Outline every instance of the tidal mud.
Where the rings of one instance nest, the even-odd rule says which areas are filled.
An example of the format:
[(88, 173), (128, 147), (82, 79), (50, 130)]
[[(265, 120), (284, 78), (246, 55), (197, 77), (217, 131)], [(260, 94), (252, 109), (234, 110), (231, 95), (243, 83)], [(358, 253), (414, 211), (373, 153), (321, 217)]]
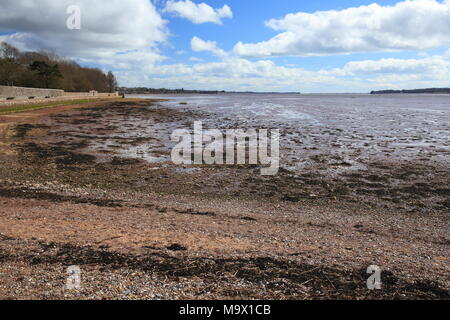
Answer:
[[(86, 269), (90, 282), (78, 298), (205, 298), (392, 299), (448, 299), (447, 262), (450, 183), (446, 113), (432, 109), (426, 119), (419, 119), (416, 111), (410, 109), (397, 112), (384, 108), (364, 118), (362, 110), (352, 113), (336, 108), (324, 113), (326, 102), (311, 111), (300, 109), (278, 109), (264, 99), (252, 104), (229, 105), (219, 99), (181, 97), (187, 104), (180, 105), (176, 99), (171, 102), (119, 102), (43, 116), (33, 122), (10, 125), (4, 140), (0, 160), (1, 243), (0, 260), (3, 270), (10, 270), (16, 263), (25, 274), (35, 274), (55, 285), (62, 281), (62, 267), (77, 264)], [(207, 128), (280, 128), (283, 136), (280, 142), (282, 158), (279, 175), (262, 177), (259, 166), (226, 166), (216, 165), (176, 166), (169, 160), (173, 143), (169, 138), (174, 129), (192, 129), (194, 121), (203, 121)], [(59, 288), (45, 289), (39, 284), (28, 292), (22, 288), (20, 280), (4, 279), (8, 285), (0, 290), (1, 296), (13, 298), (75, 297)], [(385, 273), (385, 288), (379, 292), (369, 292), (365, 286), (366, 268), (373, 264), (380, 265)], [(107, 285), (104, 291), (95, 291), (107, 277), (121, 280), (115, 285)], [(135, 282), (127, 280), (124, 273), (136, 273)], [(420, 121), (429, 121), (428, 126), (419, 126)], [(275, 109), (278, 117), (268, 117)], [(382, 114), (387, 120), (377, 123)]]

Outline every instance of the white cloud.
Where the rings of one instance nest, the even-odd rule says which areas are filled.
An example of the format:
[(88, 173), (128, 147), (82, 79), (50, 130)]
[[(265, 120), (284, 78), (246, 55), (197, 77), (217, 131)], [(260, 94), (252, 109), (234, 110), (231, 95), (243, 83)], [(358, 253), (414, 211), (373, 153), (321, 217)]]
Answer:
[(197, 4), (189, 0), (181, 1), (177, 1), (169, 0), (166, 5), (164, 11), (167, 12), (174, 13), (178, 16), (187, 19), (196, 24), (209, 23), (222, 24), (222, 19), (227, 18), (232, 18), (233, 14), (231, 8), (227, 5), (225, 5), (221, 8), (215, 9), (205, 3)]
[(141, 72), (150, 72), (153, 66), (167, 59), (158, 53), (151, 50), (132, 50), (130, 51), (117, 53), (115, 52), (106, 52), (100, 53), (94, 58), (79, 58), (78, 60), (81, 62), (88, 62), (97, 64), (101, 65), (110, 69), (122, 69), (133, 70), (138, 73)]
[(383, 59), (375, 61), (374, 60), (358, 61), (347, 63), (342, 70), (344, 75), (361, 75), (384, 74), (415, 74), (419, 75), (434, 74), (435, 76), (442, 75), (450, 76), (450, 61), (438, 56), (420, 59)]
[(257, 43), (237, 43), (234, 48), (234, 52), (242, 56), (255, 57), (281, 56), (288, 55), (294, 56), (327, 55), (361, 52), (372, 52), (406, 50), (425, 50), (450, 45), (450, 1), (439, 2), (435, 0), (410, 0), (397, 3), (395, 6), (382, 6), (375, 4), (337, 11), (321, 11), (313, 13), (307, 13), (301, 12), (287, 15), (282, 19), (274, 19), (267, 21), (265, 25), (281, 33), (268, 40)]
[[(207, 41), (194, 36), (191, 41), (191, 49), (196, 52), (204, 51), (213, 53), (217, 58), (217, 62), (202, 62), (195, 57), (186, 63), (174, 64), (162, 64), (165, 60), (157, 46), (166, 42), (168, 35), (166, 24), (149, 0), (111, 0), (106, 7), (102, 1), (74, 0), (1, 0), (0, 23), (0, 32), (15, 32), (10, 35), (0, 36), (0, 40), (6, 40), (22, 49), (52, 49), (59, 54), (75, 58), (81, 62), (89, 62), (115, 70), (121, 85), (137, 86), (231, 90), (327, 92), (365, 92), (381, 88), (409, 88), (449, 86), (450, 70), (450, 50), (441, 56), (426, 56), (415, 59), (386, 59), (349, 62), (340, 68), (313, 71), (293, 66), (278, 66), (274, 61), (261, 59), (254, 61), (230, 54), (221, 49), (215, 41)], [(396, 7), (382, 7), (375, 5), (351, 9), (353, 14), (344, 14), (346, 10), (311, 14), (306, 16), (306, 22), (294, 15), (268, 22), (274, 29), (283, 31), (277, 37), (281, 41), (279, 45), (258, 44), (258, 49), (242, 45), (246, 51), (244, 55), (267, 56), (290, 54), (306, 55), (350, 52), (367, 49), (367, 43), (374, 45), (373, 51), (400, 48), (389, 44), (417, 43), (426, 47), (436, 44), (449, 44), (450, 38), (442, 33), (449, 30), (450, 19), (443, 21), (441, 16), (448, 17), (450, 9), (450, 0), (444, 4), (431, 0), (401, 2)], [(79, 4), (82, 10), (82, 30), (66, 29), (66, 9), (69, 4)], [(213, 10), (220, 16), (232, 16), (231, 11), (224, 10), (220, 12)], [(370, 25), (373, 29), (372, 34), (368, 30)], [(418, 7), (423, 11), (417, 14)], [(177, 54), (187, 53), (178, 50)]]
[(218, 47), (216, 42), (214, 41), (206, 41), (201, 39), (197, 37), (193, 37), (191, 41), (191, 49), (196, 52), (205, 51), (211, 52), (219, 56), (223, 56), (226, 55), (225, 51), (224, 51)]
[(218, 62), (203, 63), (190, 66), (181, 64), (175, 65), (168, 65), (157, 67), (154, 71), (161, 74), (191, 74), (204, 75), (213, 74), (224, 77), (250, 77), (268, 78), (278, 80), (289, 78), (294, 81), (297, 81), (304, 76), (319, 77), (323, 79), (327, 77), (365, 76), (382, 75), (413, 75), (442, 77), (443, 78), (450, 73), (450, 61), (446, 60), (442, 57), (436, 57), (416, 60), (390, 59), (372, 60), (349, 62), (343, 68), (327, 69), (316, 71), (309, 71), (302, 68), (292, 68), (281, 66), (277, 66), (273, 61), (267, 60), (263, 60), (251, 61), (246, 59), (234, 57), (228, 57)]
[[(158, 43), (165, 42), (168, 35), (166, 24), (149, 0), (108, 0), (107, 5), (102, 1), (80, 0), (2, 0), (0, 14), (0, 32), (15, 32), (1, 39), (25, 50), (50, 49), (61, 55), (76, 58), (81, 61), (90, 61), (119, 68), (129, 68), (138, 67), (133, 63), (155, 63), (163, 59), (157, 49)], [(81, 30), (69, 30), (66, 26), (66, 21), (69, 16), (66, 12), (68, 5), (78, 5), (81, 9)]]
[(130, 74), (128, 84), (132, 86), (139, 86), (143, 84), (153, 87), (190, 88), (225, 90), (280, 91), (325, 92), (369, 92), (373, 90), (390, 88), (397, 89), (408, 89), (426, 87), (447, 87), (450, 71), (450, 61), (442, 56), (435, 56), (422, 59), (389, 59), (356, 61), (350, 62), (340, 68), (312, 71), (297, 67), (286, 67), (276, 65), (273, 61), (267, 60), (252, 61), (242, 58), (230, 56), (222, 56), (220, 61), (196, 63), (192, 65), (184, 64), (154, 65), (150, 71), (150, 76), (144, 76), (138, 78)]

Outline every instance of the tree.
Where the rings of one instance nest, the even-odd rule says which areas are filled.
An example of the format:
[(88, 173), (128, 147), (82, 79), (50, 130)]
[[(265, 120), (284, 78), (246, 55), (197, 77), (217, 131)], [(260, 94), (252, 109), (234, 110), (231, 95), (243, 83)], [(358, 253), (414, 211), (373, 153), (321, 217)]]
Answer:
[(118, 85), (115, 75), (110, 71), (109, 71), (106, 78), (107, 81), (108, 91), (111, 93), (115, 92)]
[(12, 59), (7, 58), (9, 59), (0, 59), (0, 85), (12, 86), (16, 84), (21, 68), (21, 67), (17, 62)]
[(48, 87), (62, 89), (69, 92), (86, 92), (92, 90), (100, 92), (116, 91), (117, 82), (112, 72), (107, 75), (101, 69), (83, 67), (71, 59), (61, 57), (52, 51), (46, 50), (42, 50), (26, 52), (22, 52), (7, 43), (2, 42), (0, 45), (0, 85), (12, 85), (37, 88)]
[(0, 57), (3, 59), (10, 59), (17, 60), (20, 54), (19, 50), (16, 48), (8, 44), (9, 43), (2, 42), (0, 46)]
[(21, 67), (18, 61), (20, 54), (19, 50), (12, 46), (4, 42), (0, 43), (0, 85), (14, 85), (17, 80), (18, 79)]
[(58, 64), (55, 64), (51, 65), (43, 61), (34, 61), (29, 67), (30, 71), (35, 71), (42, 81), (42, 83), (45, 88), (49, 88), (54, 82), (57, 78), (61, 78), (63, 76), (62, 75), (59, 69)]

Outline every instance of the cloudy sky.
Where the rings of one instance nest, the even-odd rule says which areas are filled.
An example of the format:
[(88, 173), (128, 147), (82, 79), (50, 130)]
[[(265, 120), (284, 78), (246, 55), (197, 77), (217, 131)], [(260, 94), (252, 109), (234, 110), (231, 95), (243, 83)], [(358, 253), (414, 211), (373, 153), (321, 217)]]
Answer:
[[(168, 0), (0, 0), (0, 41), (7, 41), (23, 50), (50, 49), (61, 55), (73, 58), (81, 64), (114, 71), (122, 86), (135, 86), (248, 91), (355, 92), (365, 92), (376, 89), (399, 88), (450, 87), (450, 0), (408, 0), (404, 1), (382, 0), (363, 1), (349, 0), (210, 0)], [(71, 5), (78, 5), (81, 10), (81, 30), (71, 30), (66, 27), (67, 9)]]

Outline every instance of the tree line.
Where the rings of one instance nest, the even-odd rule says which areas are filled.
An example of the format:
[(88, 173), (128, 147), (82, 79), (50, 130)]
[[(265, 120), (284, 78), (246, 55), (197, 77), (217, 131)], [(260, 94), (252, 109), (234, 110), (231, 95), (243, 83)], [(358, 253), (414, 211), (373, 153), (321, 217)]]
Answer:
[(120, 86), (119, 91), (124, 93), (127, 94), (214, 94), (225, 93), (225, 91), (209, 90), (195, 90), (177, 89), (155, 88), (151, 88), (141, 87), (131, 88), (121, 87)]
[(66, 58), (61, 57), (51, 52), (42, 50), (35, 52), (23, 52), (3, 41), (0, 45), (0, 85), (37, 88), (45, 88), (60, 89), (70, 92), (87, 92), (93, 90), (100, 92), (115, 92), (118, 86), (117, 81), (114, 75), (111, 71), (106, 74), (101, 69), (83, 67), (74, 61)]
[(401, 90), (388, 90), (372, 91), (371, 94), (450, 94), (450, 88), (426, 88), (424, 89)]

